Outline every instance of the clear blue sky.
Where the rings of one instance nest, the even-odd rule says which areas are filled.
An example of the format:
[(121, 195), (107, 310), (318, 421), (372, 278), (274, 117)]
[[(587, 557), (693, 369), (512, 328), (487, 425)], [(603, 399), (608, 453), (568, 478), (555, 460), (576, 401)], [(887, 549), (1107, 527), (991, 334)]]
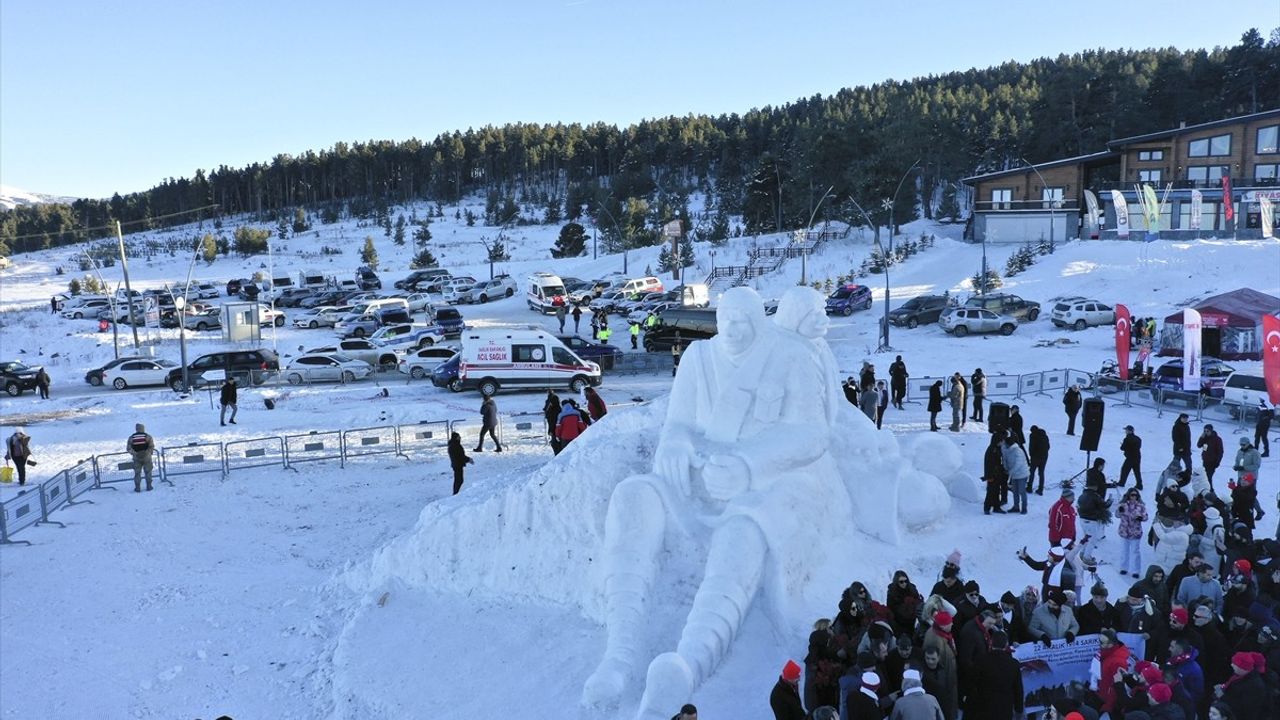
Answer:
[(855, 0), (684, 0), (508, 0), (365, 2), (127, 0), (123, 2), (48, 0), (0, 1), (0, 183), (30, 191), (96, 197), (145, 189), (168, 177), (191, 176), (198, 167), (237, 166), (353, 140), (431, 138), (441, 132), (516, 121), (631, 123), (647, 117), (741, 111), (886, 79), (903, 79), (1093, 48), (1232, 46), (1251, 25), (1267, 36), (1280, 22), (1277, 0), (1236, 0), (1221, 8), (1179, 0), (1153, 3), (1083, 0), (1057, 5), (999, 2), (896, 3)]

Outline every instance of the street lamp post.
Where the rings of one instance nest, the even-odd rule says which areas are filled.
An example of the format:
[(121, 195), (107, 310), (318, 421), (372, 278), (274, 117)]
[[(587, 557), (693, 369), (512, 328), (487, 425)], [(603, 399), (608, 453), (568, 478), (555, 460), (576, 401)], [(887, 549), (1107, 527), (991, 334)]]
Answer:
[(917, 159), (901, 178), (891, 199), (884, 200), (883, 204), (889, 214), (888, 252), (886, 253), (883, 247), (880, 248), (883, 260), (885, 280), (885, 288), (882, 350), (890, 350), (889, 310), (890, 300), (890, 283), (889, 270), (893, 248), (893, 240), (896, 233), (896, 226), (894, 214), (897, 196), (906, 180), (920, 165), (920, 159)]
[(98, 278), (104, 293), (106, 293), (111, 307), (114, 358), (119, 359), (119, 344), (118, 323), (117, 321), (119, 317), (116, 304), (116, 295), (105, 282), (97, 262), (87, 251), (82, 250), (82, 254), (89, 260), (91, 266)]
[[(1049, 237), (1050, 247), (1054, 247), (1055, 237), (1056, 214), (1055, 211), (1061, 201), (1050, 195), (1048, 200), (1050, 213), (1050, 232)], [(1037, 176), (1040, 180), (1042, 185), (1042, 194), (1050, 189), (1047, 183), (1037, 168), (1024, 158), (1020, 158), (1022, 162), (1030, 168)]]
[(812, 211), (805, 229), (806, 236), (805, 241), (801, 248), (802, 268), (802, 273), (800, 282), (801, 286), (807, 284), (807, 258), (809, 251), (807, 234), (813, 223), (814, 217), (827, 197), (832, 193), (835, 185), (831, 185), (826, 191), (815, 206)]

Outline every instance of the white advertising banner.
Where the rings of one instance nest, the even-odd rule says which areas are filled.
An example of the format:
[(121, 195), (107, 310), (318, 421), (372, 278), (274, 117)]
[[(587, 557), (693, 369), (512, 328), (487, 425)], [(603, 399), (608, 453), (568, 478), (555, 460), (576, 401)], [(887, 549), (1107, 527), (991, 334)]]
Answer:
[(1201, 192), (1197, 189), (1193, 189), (1190, 210), (1190, 229), (1198, 231), (1202, 226), (1202, 219), (1203, 197)]
[(1117, 237), (1123, 239), (1127, 239), (1129, 235), (1129, 215), (1127, 203), (1122, 192), (1118, 190), (1110, 190), (1116, 218)]
[(1263, 237), (1269, 239), (1273, 238), (1274, 232), (1274, 206), (1272, 202), (1269, 198), (1263, 197), (1259, 199), (1261, 227)]
[(1183, 314), (1183, 376), (1182, 387), (1185, 392), (1199, 392), (1201, 385), (1201, 356), (1202, 322), (1200, 314), (1195, 309), (1185, 308)]

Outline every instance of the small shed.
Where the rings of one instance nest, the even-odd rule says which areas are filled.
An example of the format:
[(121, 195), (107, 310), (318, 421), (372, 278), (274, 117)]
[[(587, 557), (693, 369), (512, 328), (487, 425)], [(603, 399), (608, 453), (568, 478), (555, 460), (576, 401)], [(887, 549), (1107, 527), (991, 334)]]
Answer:
[[(1263, 314), (1280, 316), (1280, 298), (1248, 288), (1242, 288), (1206, 298), (1191, 307), (1202, 315), (1202, 356), (1229, 360), (1260, 360), (1262, 356), (1262, 337), (1261, 326)], [(1160, 355), (1181, 356), (1183, 349), (1183, 314), (1181, 310), (1165, 317), (1160, 333)]]

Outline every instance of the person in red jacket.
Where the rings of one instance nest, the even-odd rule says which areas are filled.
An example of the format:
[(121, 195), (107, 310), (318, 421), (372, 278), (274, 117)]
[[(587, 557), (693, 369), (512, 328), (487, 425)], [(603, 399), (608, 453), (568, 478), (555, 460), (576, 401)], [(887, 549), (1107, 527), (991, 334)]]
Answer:
[(593, 387), (585, 387), (584, 392), (587, 403), (587, 408), (592, 421), (598, 421), (606, 415), (608, 411), (606, 403)]
[(1118, 699), (1115, 686), (1121, 672), (1128, 670), (1131, 652), (1129, 648), (1119, 641), (1114, 630), (1109, 628), (1102, 630), (1098, 638), (1099, 648), (1098, 654), (1101, 670), (1097, 685), (1097, 692), (1103, 703), (1100, 710), (1104, 713), (1110, 713), (1114, 708)]
[(557, 421), (556, 430), (556, 437), (562, 449), (584, 432), (587, 427), (579, 411), (574, 405), (572, 400), (565, 400), (562, 404), (562, 411)]
[(1074, 506), (1075, 492), (1070, 486), (1063, 487), (1060, 499), (1054, 503), (1049, 512), (1048, 529), (1048, 534), (1050, 546), (1059, 546), (1063, 539), (1076, 540), (1076, 510)]

